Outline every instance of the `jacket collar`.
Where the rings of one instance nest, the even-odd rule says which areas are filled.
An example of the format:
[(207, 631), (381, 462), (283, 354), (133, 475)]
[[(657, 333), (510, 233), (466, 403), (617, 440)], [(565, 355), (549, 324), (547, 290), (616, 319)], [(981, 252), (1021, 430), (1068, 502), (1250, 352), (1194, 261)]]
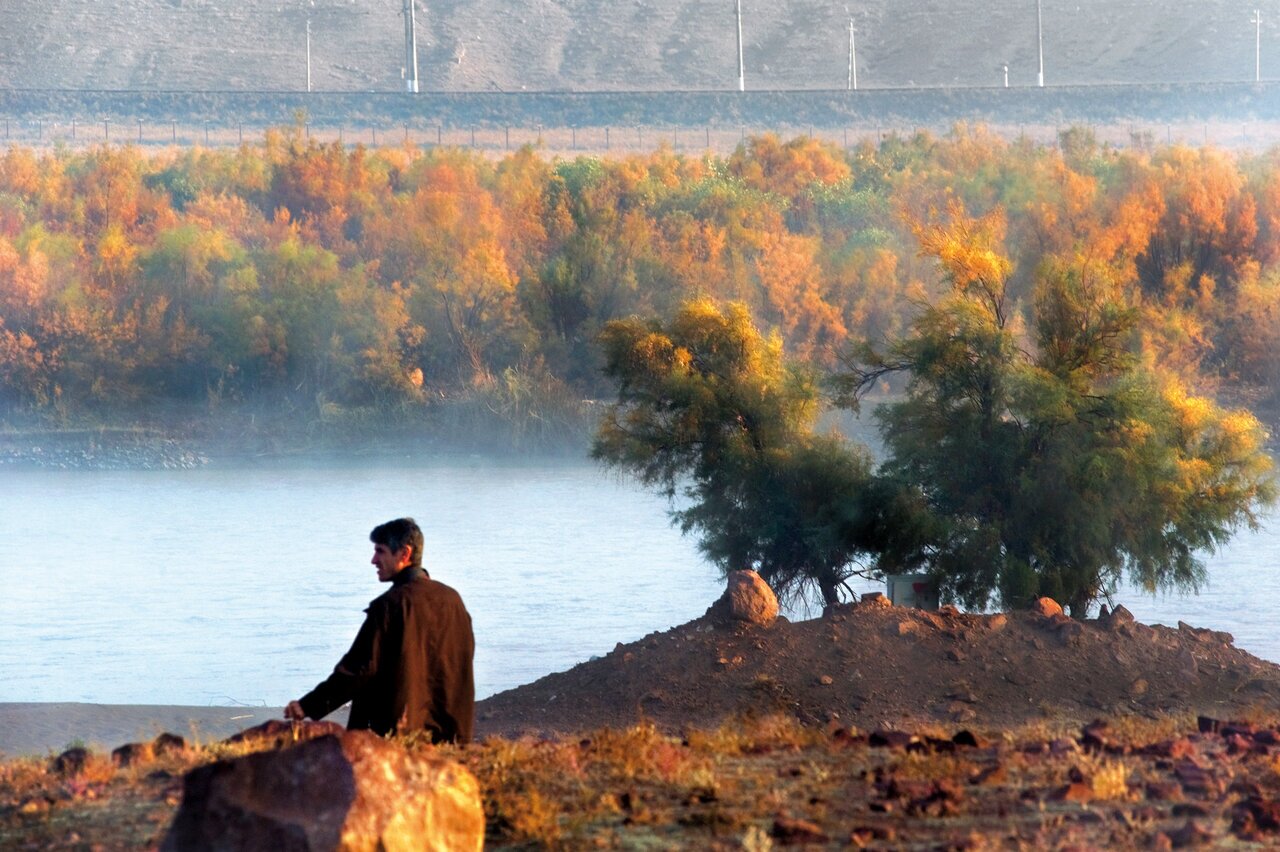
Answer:
[(415, 567), (407, 567), (403, 569), (394, 576), (391, 581), (393, 586), (399, 586), (418, 579), (427, 579), (429, 576), (426, 570), (420, 566)]

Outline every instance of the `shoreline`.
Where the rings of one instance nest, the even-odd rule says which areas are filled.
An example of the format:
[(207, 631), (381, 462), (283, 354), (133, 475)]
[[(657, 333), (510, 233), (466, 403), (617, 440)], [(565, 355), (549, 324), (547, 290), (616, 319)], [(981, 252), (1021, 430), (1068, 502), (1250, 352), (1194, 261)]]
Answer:
[(300, 435), (255, 436), (238, 441), (222, 436), (211, 437), (187, 434), (180, 430), (105, 427), (53, 430), (0, 430), (0, 471), (121, 471), (218, 469), (338, 459), (357, 464), (382, 459), (425, 459), (486, 457), (511, 460), (587, 460), (590, 441), (569, 438), (559, 443), (539, 443), (531, 446), (485, 441), (471, 443), (446, 433), (413, 436), (394, 429), (357, 436), (319, 437)]
[[(104, 704), (73, 702), (0, 702), (0, 759), (56, 754), (73, 745), (82, 745), (96, 751), (106, 752), (130, 742), (148, 741), (164, 731), (201, 743), (221, 740), (244, 729), (272, 719), (283, 719), (283, 707)], [(345, 724), (347, 710), (343, 707), (326, 719)]]

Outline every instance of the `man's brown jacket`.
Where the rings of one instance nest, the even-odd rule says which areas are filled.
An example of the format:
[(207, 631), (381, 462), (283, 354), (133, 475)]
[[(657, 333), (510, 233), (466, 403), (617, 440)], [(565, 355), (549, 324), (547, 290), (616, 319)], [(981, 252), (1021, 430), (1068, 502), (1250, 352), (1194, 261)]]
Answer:
[(426, 730), (434, 742), (469, 742), (472, 736), (474, 709), (473, 655), (474, 641), (470, 617), (457, 591), (432, 579), (420, 566), (402, 569), (392, 580), (392, 588), (369, 604), (365, 620), (352, 645), (331, 675), (299, 701), (308, 717), (319, 719), (351, 700), (348, 729), (369, 729), (381, 735)]

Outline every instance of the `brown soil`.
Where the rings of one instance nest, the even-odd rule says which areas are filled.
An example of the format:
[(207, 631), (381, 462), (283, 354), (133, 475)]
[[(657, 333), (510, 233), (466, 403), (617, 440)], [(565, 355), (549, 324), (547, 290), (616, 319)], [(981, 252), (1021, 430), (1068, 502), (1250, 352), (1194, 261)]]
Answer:
[(821, 618), (792, 624), (780, 618), (772, 627), (718, 623), (709, 616), (615, 649), (606, 656), (488, 698), (477, 705), (477, 728), (481, 735), (547, 734), (626, 726), (645, 719), (668, 731), (712, 727), (736, 716), (784, 713), (810, 725), (836, 720), (865, 729), (965, 724), (992, 730), (1037, 721), (1084, 722), (1103, 715), (1153, 718), (1191, 713), (1223, 718), (1280, 711), (1280, 667), (1232, 646), (1229, 634), (1190, 627), (1147, 626), (1116, 618), (1080, 622), (1028, 613), (986, 616), (862, 604), (838, 607)]
[[(1181, 625), (1176, 629), (1143, 626), (1119, 617), (1083, 622), (1031, 614), (984, 616), (864, 605), (837, 607), (818, 620), (761, 627), (724, 623), (709, 616), (617, 649), (606, 656), (480, 703), (480, 743), (463, 749), (443, 747), (475, 772), (483, 792), (487, 848), (734, 850), (796, 845), (811, 849), (869, 848), (882, 850), (1280, 848), (1280, 669), (1233, 647), (1228, 635)], [(210, 760), (290, 742), (259, 737), (251, 742), (144, 756), (118, 767), (101, 754), (83, 754), (75, 767), (37, 758), (0, 762), (0, 849), (155, 848), (167, 831), (182, 792), (182, 774)], [(432, 748), (411, 739), (406, 748)]]

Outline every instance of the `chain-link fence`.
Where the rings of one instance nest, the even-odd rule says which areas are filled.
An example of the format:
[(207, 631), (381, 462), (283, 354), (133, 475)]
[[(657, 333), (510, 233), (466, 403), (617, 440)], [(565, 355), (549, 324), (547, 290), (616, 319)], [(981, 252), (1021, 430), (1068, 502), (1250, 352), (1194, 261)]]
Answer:
[[(865, 123), (847, 126), (566, 126), (469, 126), (354, 123), (350, 125), (313, 123), (299, 126), (298, 131), (318, 143), (362, 144), (371, 147), (404, 145), (461, 147), (498, 155), (529, 145), (549, 153), (568, 156), (651, 151), (664, 146), (681, 153), (730, 153), (748, 136), (772, 133), (786, 139), (804, 135), (845, 147), (895, 136), (908, 137), (924, 132), (941, 137), (953, 131), (954, 125), (905, 125)], [(223, 117), (206, 121), (176, 120), (82, 119), (71, 116), (35, 119), (0, 118), (0, 143), (37, 148), (131, 145), (142, 147), (187, 146), (227, 147), (259, 142), (269, 127), (258, 122), (241, 122)], [(1023, 139), (1036, 144), (1055, 144), (1066, 127), (1087, 128), (1100, 143), (1120, 148), (1150, 148), (1170, 144), (1263, 150), (1280, 142), (1280, 122), (1229, 123), (1225, 122), (1187, 122), (1162, 124), (985, 124), (986, 131), (1010, 141)]]

